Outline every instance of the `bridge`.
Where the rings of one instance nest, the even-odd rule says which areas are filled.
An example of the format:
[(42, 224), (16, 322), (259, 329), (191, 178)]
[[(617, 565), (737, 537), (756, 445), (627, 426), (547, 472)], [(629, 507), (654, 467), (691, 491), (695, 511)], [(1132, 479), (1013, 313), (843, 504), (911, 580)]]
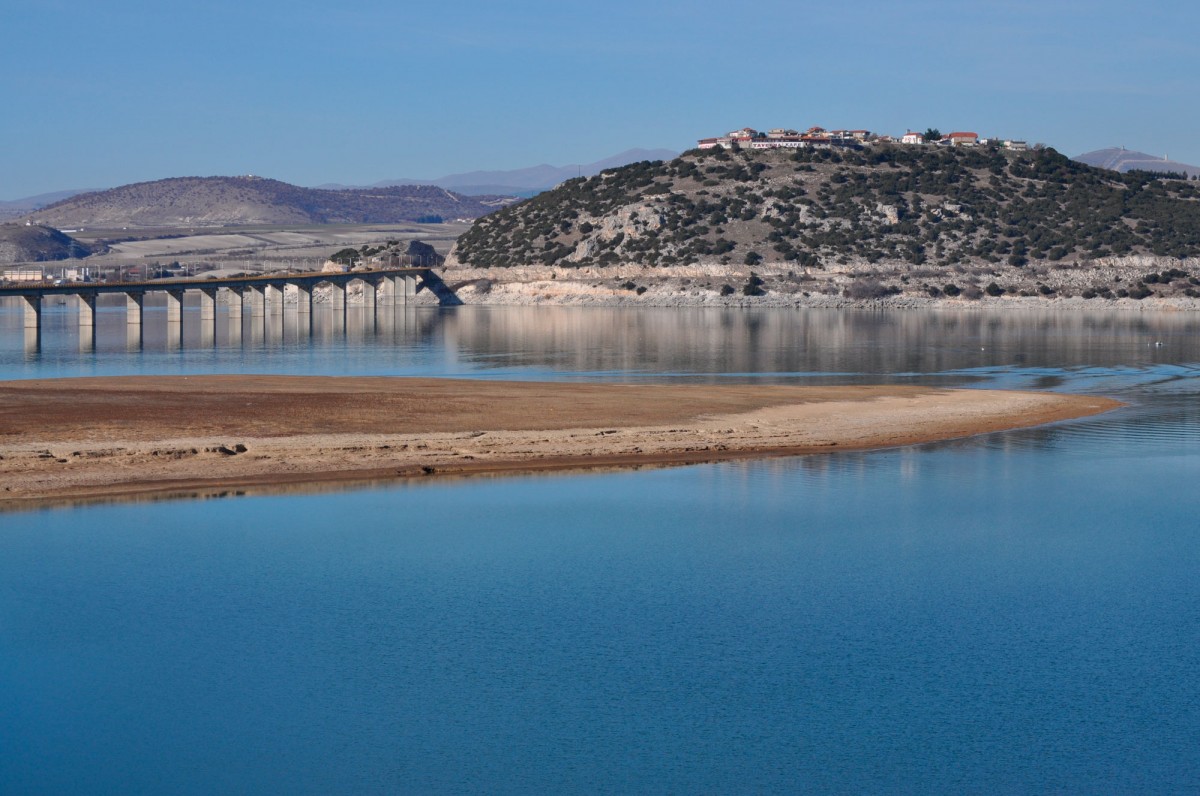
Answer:
[(76, 296), (81, 335), (95, 336), (95, 310), (98, 297), (105, 294), (124, 294), (127, 325), (141, 337), (142, 311), (147, 293), (165, 294), (168, 324), (181, 327), (184, 296), (191, 291), (199, 296), (201, 322), (209, 322), (216, 326), (218, 293), (223, 290), (234, 295), (229, 304), (230, 320), (240, 320), (243, 315), (262, 315), (265, 323), (270, 314), (282, 314), (285, 290), (290, 287), (296, 294), (296, 310), (301, 315), (311, 315), (314, 307), (313, 292), (318, 285), (330, 285), (332, 310), (340, 314), (344, 329), (347, 309), (347, 290), (352, 282), (362, 282), (364, 306), (373, 310), (378, 306), (392, 307), (406, 305), (420, 290), (429, 289), (443, 305), (462, 304), (451, 289), (427, 266), (343, 272), (315, 272), (217, 278), (163, 279), (134, 282), (76, 282), (60, 284), (30, 283), (0, 287), (0, 298), (17, 298), (23, 301), (26, 335), (40, 339), (43, 301), (50, 296)]

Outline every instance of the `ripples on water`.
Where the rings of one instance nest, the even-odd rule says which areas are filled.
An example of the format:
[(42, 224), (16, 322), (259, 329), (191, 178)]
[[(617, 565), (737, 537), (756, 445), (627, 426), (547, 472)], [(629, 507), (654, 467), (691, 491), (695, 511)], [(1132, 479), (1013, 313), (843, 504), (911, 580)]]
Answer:
[(98, 352), (81, 356), (71, 314), (51, 307), (41, 350), (26, 350), (15, 310), (0, 309), (0, 378), (132, 373), (256, 372), (500, 378), (918, 384), (1052, 390), (1114, 396), (1130, 406), (1099, 417), (927, 446), (638, 472), (417, 484), (317, 495), (124, 505), (5, 515), (0, 524), (0, 791), (607, 792), (1189, 792), (1200, 779), (1200, 600), (1197, 480), (1200, 476), (1200, 322), (1185, 314), (521, 309), (404, 310), (375, 329), (336, 330), (320, 315), (313, 337), (223, 329), (207, 340), (189, 310), (180, 341), (169, 339), (161, 312), (149, 310), (146, 347), (130, 347), (120, 312), (100, 311)]

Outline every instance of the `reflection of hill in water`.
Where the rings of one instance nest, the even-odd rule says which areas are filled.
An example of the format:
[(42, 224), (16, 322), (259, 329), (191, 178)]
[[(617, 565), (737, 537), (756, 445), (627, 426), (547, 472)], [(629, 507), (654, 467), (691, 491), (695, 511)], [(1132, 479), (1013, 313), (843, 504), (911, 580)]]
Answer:
[[(1139, 367), (1165, 361), (1200, 361), (1200, 319), (1181, 314), (1053, 312), (880, 312), (833, 310), (761, 310), (695, 309), (641, 310), (560, 308), (475, 308), (440, 314), (427, 331), (482, 367), (550, 369), (610, 374), (617, 378), (669, 374), (706, 376), (753, 374), (856, 376), (875, 381), (974, 369), (982, 374), (999, 369), (1110, 367)], [(1054, 388), (1057, 384), (1026, 385)]]

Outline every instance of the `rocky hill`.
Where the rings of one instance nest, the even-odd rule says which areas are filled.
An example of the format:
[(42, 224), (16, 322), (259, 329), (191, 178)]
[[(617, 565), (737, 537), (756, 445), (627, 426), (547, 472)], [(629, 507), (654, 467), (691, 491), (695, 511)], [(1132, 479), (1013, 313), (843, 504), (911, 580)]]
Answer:
[(93, 252), (89, 247), (53, 228), (10, 223), (0, 225), (0, 264), (5, 265), (16, 263), (42, 262), (85, 257)]
[(403, 186), (383, 188), (338, 190), (309, 189), (259, 177), (185, 177), (146, 182), (75, 196), (40, 209), (27, 216), (35, 222), (56, 227), (101, 227), (124, 226), (159, 227), (270, 224), (391, 223), (436, 219), (476, 218), (514, 201), (510, 197), (466, 196), (435, 186)]
[(670, 162), (644, 162), (578, 180), (478, 221), (459, 241), (454, 256), (465, 265), (496, 267), (519, 264), (600, 265), (633, 262), (648, 265), (782, 261), (813, 267), (856, 259), (870, 263), (888, 261), (947, 266), (962, 262), (1024, 264), (1030, 261), (1057, 262), (1144, 253), (1177, 257), (1200, 255), (1200, 188), (1188, 181), (1155, 179), (1139, 173), (1119, 174), (1076, 163), (1051, 150), (1018, 154), (992, 149), (882, 146), (861, 150), (692, 151)]
[(554, 190), (481, 219), (459, 239), (447, 263), (454, 279), (490, 279), (488, 301), (610, 303), (638, 299), (662, 304), (728, 302), (766, 295), (791, 303), (910, 298), (1060, 297), (1143, 298), (1200, 296), (1200, 269), (1192, 258), (1200, 257), (1200, 185), (1193, 181), (1157, 178), (1145, 173), (1120, 174), (1077, 163), (1050, 149), (1018, 153), (1000, 149), (884, 145), (848, 150), (693, 150), (669, 162), (645, 162), (566, 182)]

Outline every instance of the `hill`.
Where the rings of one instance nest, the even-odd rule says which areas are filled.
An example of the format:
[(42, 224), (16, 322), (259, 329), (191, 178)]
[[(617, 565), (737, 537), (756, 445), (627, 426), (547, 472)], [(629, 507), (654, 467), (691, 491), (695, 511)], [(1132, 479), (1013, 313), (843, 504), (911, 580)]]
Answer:
[(42, 262), (85, 257), (93, 252), (89, 247), (63, 233), (48, 227), (9, 223), (0, 225), (0, 264), (6, 265), (15, 263)]
[(464, 300), (524, 304), (538, 303), (691, 305), (760, 302), (782, 306), (843, 306), (883, 300), (894, 306), (925, 306), (929, 301), (1101, 299), (1132, 302), (1159, 298), (1200, 308), (1200, 183), (1135, 172), (1120, 174), (1072, 161), (1051, 149), (1017, 152), (991, 147), (961, 148), (880, 144), (858, 149), (692, 150), (669, 162), (644, 162), (570, 181), (553, 190), (479, 220), (458, 240), (446, 263), (447, 277), (464, 285)]
[(1174, 161), (1140, 152), (1128, 150), (1122, 147), (1092, 151), (1076, 156), (1074, 160), (1096, 167), (1124, 173), (1133, 170), (1137, 170), (1164, 173), (1182, 173), (1192, 177), (1200, 177), (1200, 167)]
[(963, 262), (1023, 264), (1029, 261), (1059, 262), (1144, 253), (1176, 257), (1200, 255), (1200, 187), (1183, 180), (1159, 180), (1139, 173), (1121, 175), (1077, 163), (1051, 150), (1015, 154), (1000, 149), (882, 146), (859, 150), (691, 151), (670, 162), (645, 162), (570, 181), (556, 189), (480, 220), (459, 240), (454, 257), (463, 265), (489, 267), (534, 263), (580, 267), (589, 265), (787, 262), (812, 267), (833, 263), (894, 261), (945, 266)]
[[(514, 170), (478, 171), (447, 175), (433, 180), (407, 179), (397, 179), (376, 183), (373, 187), (386, 187), (402, 185), (435, 185), (467, 195), (491, 195), (495, 194), (529, 196), (551, 188), (566, 180), (582, 176), (592, 176), (606, 169), (617, 167), (644, 160), (669, 159), (678, 155), (674, 151), (662, 149), (647, 150), (634, 148), (589, 164), (571, 164), (564, 166), (554, 166), (546, 164)], [(342, 186), (321, 186), (326, 187), (346, 187)]]
[(310, 189), (260, 177), (185, 177), (146, 182), (75, 196), (34, 211), (28, 217), (39, 223), (57, 227), (95, 227), (120, 226), (165, 227), (207, 225), (364, 223), (395, 223), (440, 218), (476, 218), (514, 200), (509, 197), (469, 197), (434, 186), (404, 186), (385, 188), (338, 190)]

